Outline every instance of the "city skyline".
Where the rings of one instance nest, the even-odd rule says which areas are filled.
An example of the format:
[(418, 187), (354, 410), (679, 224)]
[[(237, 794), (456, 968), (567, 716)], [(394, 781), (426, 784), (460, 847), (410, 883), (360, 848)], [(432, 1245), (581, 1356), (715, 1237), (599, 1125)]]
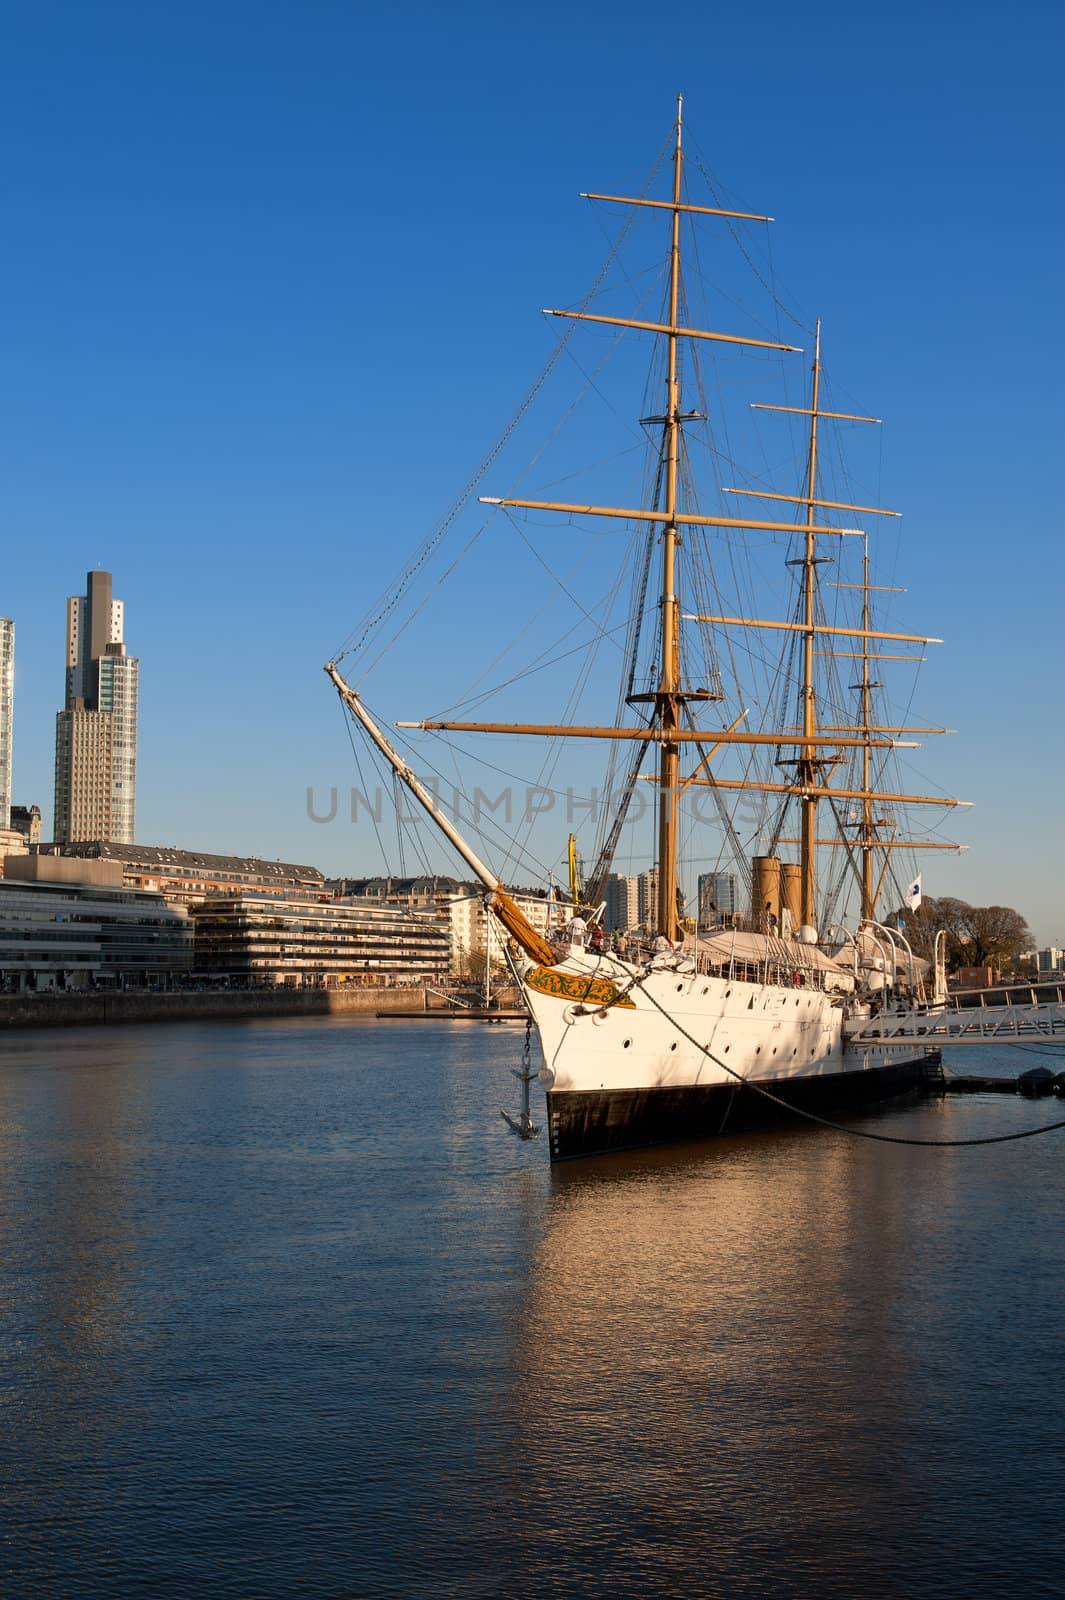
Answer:
[[(137, 683), (140, 659), (125, 656), (123, 637), (126, 605), (111, 594), (112, 574), (95, 568), (86, 574), (87, 595), (67, 597), (67, 649), (66, 695), (71, 702), (86, 698), (79, 691), (91, 686), (101, 672), (107, 697), (116, 697), (112, 676), (116, 666), (132, 671), (133, 747), (123, 770), (136, 793)], [(731, 885), (725, 893), (732, 911), (745, 912), (744, 892), (734, 871), (697, 872), (693, 869), (690, 883), (685, 879), (684, 890), (689, 913), (703, 918), (704, 885)], [(615, 880), (628, 882), (637, 925), (645, 919), (656, 876), (654, 863), (627, 874), (615, 869), (607, 886), (608, 897), (617, 892), (612, 887)], [(370, 874), (380, 866), (365, 849), (353, 867), (351, 854), (338, 860), (337, 854), (323, 851), (313, 861), (327, 873), (357, 872), (363, 865)], [(0, 645), (8, 641), (7, 662), (8, 684), (6, 702), (9, 718), (14, 704), (14, 622), (0, 618)], [(1038, 948), (1054, 947), (1057, 935), (1053, 932), (1065, 919), (1052, 916), (1044, 926), (1020, 904), (1016, 908), (1027, 916)], [(91, 761), (99, 754), (101, 732), (82, 737), (82, 758)], [(213, 847), (218, 840), (192, 838), (187, 834), (170, 842), (178, 846)], [(119, 843), (144, 843), (136, 837), (135, 821), (131, 828), (113, 841)], [(56, 715), (58, 762), (59, 726), (71, 710), (70, 705)], [(93, 840), (104, 837), (101, 832), (81, 830), (78, 839)], [(97, 633), (93, 634), (93, 590), (100, 596), (96, 609)], [(118, 704), (127, 703), (129, 690), (120, 685), (117, 691)], [(45, 827), (40, 837), (60, 844), (68, 841), (57, 838)], [(88, 709), (79, 714), (91, 724), (99, 713)], [(14, 740), (7, 740), (9, 771), (13, 763)], [(956, 896), (979, 904), (977, 898), (960, 889)], [(273, 859), (284, 860), (295, 852), (281, 850)], [(36, 804), (36, 795), (22, 795), (29, 804)], [(92, 655), (94, 647), (106, 651), (102, 657)], [(231, 841), (235, 848), (244, 849), (243, 840)], [(101, 633), (100, 615), (109, 620)], [(953, 892), (926, 889), (927, 893)], [(611, 900), (608, 922), (614, 908)], [(58, 765), (55, 770), (58, 788)]]
[[(71, 14), (57, 36), (26, 15), (14, 20), (12, 228), (26, 246), (8, 265), (21, 314), (8, 351), (8, 522), (20, 531), (7, 556), (0, 610), (19, 624), (14, 794), (50, 810), (58, 623), (50, 574), (101, 565), (119, 573), (151, 680), (152, 714), (140, 732), (140, 838), (319, 862), (330, 873), (380, 870), (382, 858), (369, 820), (323, 827), (308, 820), (305, 791), (359, 782), (320, 664), (460, 489), (551, 348), (537, 308), (579, 296), (606, 252), (602, 221), (575, 195), (592, 186), (643, 186), (682, 87), (693, 137), (734, 192), (781, 218), (772, 237), (778, 297), (824, 315), (833, 372), (864, 410), (888, 418), (868, 498), (904, 509), (896, 564), (917, 624), (948, 641), (923, 678), (929, 717), (961, 731), (918, 759), (939, 787), (977, 803), (956, 825), (966, 856), (937, 858), (924, 872), (926, 893), (1016, 906), (1047, 945), (1065, 937), (1059, 888), (1044, 864), (1060, 847), (1061, 757), (1050, 641), (1056, 636), (1063, 554), (1047, 523), (1061, 405), (1056, 381), (1058, 216), (1022, 260), (983, 199), (1006, 191), (1019, 209), (1038, 212), (1054, 179), (1054, 80), (1039, 18), (995, 44), (978, 18), (964, 34), (922, 20), (920, 53), (886, 39), (872, 18), (851, 16), (813, 50), (793, 12), (770, 8), (780, 49), (764, 67), (764, 105), (731, 79), (700, 89), (711, 48), (741, 48), (748, 31), (738, 18), (696, 19), (688, 84), (664, 51), (580, 24), (576, 54), (562, 62), (501, 15), (467, 38), (446, 89), (397, 18), (359, 24), (335, 10), (323, 34), (266, 17), (254, 35), (222, 20), (207, 52), (195, 21), (146, 14), (119, 27)], [(365, 688), (389, 718), (431, 713), (442, 666), (461, 683), (475, 676), (478, 626), (449, 627), (393, 657)], [(493, 70), (500, 53), (531, 51), (538, 90), (505, 90)], [(380, 59), (404, 66), (404, 105), (386, 163), (374, 156), (379, 128), (394, 114), (395, 78), (368, 65)], [(30, 87), (45, 75), (63, 88), (48, 115)], [(468, 618), (497, 608), (487, 585), (465, 601)], [(830, 97), (801, 92), (802, 67), (824, 75)], [(591, 49), (613, 87), (589, 86), (584, 63)], [(1002, 97), (993, 126), (983, 112), (989, 71)], [(175, 96), (199, 112), (176, 123), (159, 110)], [(615, 85), (632, 80), (642, 92), (619, 113)], [(447, 39), (426, 11), (422, 38)], [(550, 855), (560, 865), (566, 837), (560, 825)], [(398, 300), (405, 316), (368, 315)], [(374, 241), (390, 238), (387, 268)]]

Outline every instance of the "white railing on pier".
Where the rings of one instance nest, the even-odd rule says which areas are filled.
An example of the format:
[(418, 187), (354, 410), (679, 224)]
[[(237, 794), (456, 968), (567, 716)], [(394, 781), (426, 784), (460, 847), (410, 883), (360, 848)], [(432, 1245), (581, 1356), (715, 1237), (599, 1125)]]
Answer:
[(858, 1030), (848, 1032), (848, 1043), (918, 1039), (927, 1044), (961, 1045), (966, 1044), (1013, 1043), (1053, 1040), (1065, 1044), (1065, 1002), (1050, 1002), (960, 1007), (948, 1004), (942, 1007), (906, 1009), (889, 1009), (871, 1018)]

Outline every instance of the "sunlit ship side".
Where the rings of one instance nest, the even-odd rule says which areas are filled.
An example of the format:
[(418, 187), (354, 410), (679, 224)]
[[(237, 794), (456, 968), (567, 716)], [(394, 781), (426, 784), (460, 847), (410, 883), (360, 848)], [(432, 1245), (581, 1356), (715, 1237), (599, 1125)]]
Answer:
[(799, 966), (784, 982), (764, 982), (699, 968), (698, 958), (671, 955), (643, 968), (575, 949), (549, 968), (534, 968), (522, 985), (544, 1052), (540, 1076), (546, 1092), (551, 1157), (555, 1160), (711, 1136), (786, 1120), (797, 1111), (837, 1114), (907, 1095), (921, 1084), (936, 1053), (913, 1048), (913, 1042), (874, 1050), (849, 1048), (844, 1021), (855, 1013), (852, 999)]

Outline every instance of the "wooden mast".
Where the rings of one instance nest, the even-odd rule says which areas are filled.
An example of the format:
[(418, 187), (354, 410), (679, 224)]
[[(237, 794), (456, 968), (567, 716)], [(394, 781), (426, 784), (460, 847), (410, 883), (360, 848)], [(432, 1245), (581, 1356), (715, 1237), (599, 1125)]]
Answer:
[[(671, 211), (669, 319), (661, 322), (546, 307), (544, 314), (650, 333), (668, 340), (665, 415), (642, 419), (662, 426), (659, 491), (650, 507), (627, 507), (481, 495), (482, 504), (661, 525), (661, 652), (656, 690), (628, 699), (654, 702), (649, 725), (637, 728), (437, 721), (401, 722), (398, 727), (655, 742), (660, 746), (658, 773), (646, 777), (658, 787), (657, 930), (674, 941), (678, 931), (678, 810), (680, 794), (693, 784), (728, 790), (746, 789), (795, 797), (800, 801), (800, 840), (800, 869), (801, 923), (816, 926), (816, 850), (818, 806), (821, 798), (862, 800), (862, 915), (871, 916), (881, 889), (873, 886), (873, 848), (884, 849), (885, 868), (897, 843), (879, 839), (873, 801), (954, 806), (969, 804), (933, 796), (873, 793), (871, 749), (898, 747), (900, 732), (941, 733), (947, 729), (878, 727), (872, 724), (870, 661), (921, 658), (883, 656), (870, 650), (871, 639), (926, 644), (941, 640), (870, 628), (868, 539), (863, 528), (827, 525), (816, 518), (822, 511), (899, 516), (886, 508), (817, 498), (819, 418), (878, 424), (882, 419), (821, 409), (821, 321), (817, 321), (809, 407), (754, 403), (754, 408), (810, 417), (805, 494), (793, 495), (770, 489), (731, 487), (722, 492), (805, 507), (805, 522), (679, 510), (681, 428), (687, 419), (680, 404), (679, 339), (686, 338), (801, 353), (791, 345), (681, 325), (681, 217), (686, 212), (771, 222), (756, 214), (687, 204), (683, 198), (682, 95), (677, 97), (671, 200), (588, 193), (585, 198)], [(801, 716), (793, 730), (755, 734), (738, 731), (745, 712), (725, 730), (681, 728), (681, 710), (687, 700), (721, 698), (705, 691), (684, 692), (679, 655), (679, 621), (792, 631), (802, 634)], [(801, 597), (790, 621), (733, 616), (681, 616), (677, 593), (678, 532), (689, 526), (802, 534), (802, 577)], [(817, 537), (860, 536), (865, 540), (864, 583), (836, 586), (863, 589), (862, 628), (817, 623)], [(818, 726), (814, 673), (816, 657), (826, 654), (858, 655), (862, 661), (861, 712), (857, 727)], [(794, 777), (790, 783), (719, 779), (707, 773), (713, 754), (727, 744), (791, 746)], [(830, 783), (843, 748), (862, 748), (861, 788), (837, 788)], [(714, 744), (682, 785), (679, 774), (681, 752), (687, 742)], [(860, 651), (819, 650), (817, 643), (825, 635), (861, 640)]]
[[(814, 526), (815, 507), (842, 509), (877, 515), (899, 515), (882, 507), (848, 505), (816, 498), (818, 421), (821, 417), (878, 424), (882, 419), (820, 409), (819, 401), (821, 368), (821, 321), (817, 320), (812, 378), (812, 395), (810, 407), (793, 407), (754, 402), (754, 409), (786, 412), (810, 417), (808, 472), (805, 498), (754, 490), (730, 489), (726, 492), (805, 503), (807, 510), (803, 567), (802, 621), (798, 623), (766, 622), (753, 619), (714, 618), (718, 623), (760, 627), (790, 628), (803, 633), (802, 731), (804, 746), (794, 785), (781, 791), (801, 794), (800, 852), (801, 868), (801, 915), (804, 923), (814, 925), (816, 885), (817, 808), (820, 797), (831, 792), (841, 797), (844, 792), (819, 785), (817, 747), (826, 741), (818, 736), (813, 670), (818, 635), (848, 635), (861, 640), (861, 650), (854, 652), (862, 661), (861, 708), (858, 730), (863, 734), (862, 786), (848, 794), (863, 801), (859, 844), (863, 858), (861, 881), (862, 913), (871, 918), (880, 890), (873, 887), (873, 849), (878, 840), (874, 818), (870, 752), (875, 745), (871, 734), (885, 731), (872, 725), (870, 661), (893, 658), (871, 653), (869, 640), (891, 637), (870, 627), (868, 536), (860, 529), (838, 530), (844, 533), (860, 533), (865, 542), (863, 585), (837, 584), (841, 588), (861, 587), (863, 591), (862, 625), (857, 630), (815, 623), (816, 581), (815, 535), (823, 530)], [(911, 635), (906, 642), (935, 644), (943, 641)], [(885, 863), (891, 852), (886, 846)]]
[(342, 702), (384, 757), (395, 773), (489, 892), (486, 902), (507, 930), (521, 945), (532, 959), (542, 964), (551, 965), (556, 958), (552, 947), (530, 923), (499, 879), (481, 860), (402, 757), (395, 749), (369, 713), (360, 697), (340, 675), (334, 662), (327, 662), (323, 669), (335, 686)]
[(663, 735), (659, 761), (658, 930), (667, 938), (674, 941), (677, 930), (677, 837), (679, 744), (667, 736), (679, 726), (678, 604), (676, 595), (677, 499), (680, 423), (677, 326), (679, 309), (682, 172), (682, 96), (678, 95), (677, 107), (672, 206), (672, 240), (670, 264), (667, 405), (664, 425), (666, 461), (661, 603), (662, 647), (657, 712)]
[(871, 695), (869, 637), (870, 617), (869, 553), (867, 537), (863, 555), (862, 652), (861, 721), (865, 737), (862, 755), (862, 787), (867, 793), (862, 802), (862, 868), (861, 913), (863, 921), (873, 919), (875, 902), (873, 888), (873, 843), (875, 835), (873, 816), (873, 803), (870, 797), (871, 737)]
[(816, 325), (815, 349), (813, 365), (807, 488), (807, 512), (803, 562), (803, 614), (804, 618), (802, 708), (803, 733), (807, 741), (798, 768), (798, 780), (808, 788), (801, 801), (800, 855), (801, 869), (801, 920), (804, 925), (815, 926), (815, 878), (818, 796), (811, 792), (818, 779), (816, 760), (816, 712), (814, 682), (815, 603), (816, 599), (815, 524), (818, 404), (819, 400), (821, 323), (819, 318)]

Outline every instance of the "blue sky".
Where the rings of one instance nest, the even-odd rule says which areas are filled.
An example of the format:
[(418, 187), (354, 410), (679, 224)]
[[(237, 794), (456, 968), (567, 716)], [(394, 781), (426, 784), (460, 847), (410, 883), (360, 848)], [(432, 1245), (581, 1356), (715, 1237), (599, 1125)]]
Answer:
[[(641, 187), (667, 133), (678, 88), (697, 144), (733, 194), (776, 215), (772, 261), (793, 302), (822, 315), (838, 391), (888, 419), (874, 469), (885, 503), (904, 507), (897, 581), (910, 584), (908, 621), (948, 640), (922, 680), (922, 712), (962, 732), (921, 757), (921, 770), (978, 806), (947, 831), (972, 849), (923, 862), (928, 890), (1017, 905), (1042, 941), (1065, 942), (1061, 868), (1061, 138), (1057, 119), (1063, 40), (1057, 7), (839, 6), (686, 7), (673, 50), (665, 19), (631, 3), (505, 8), (309, 4), (53, 5), (5, 6), (2, 458), (5, 532), (0, 611), (18, 623), (14, 794), (51, 812), (53, 718), (62, 696), (64, 602), (93, 564), (109, 567), (127, 607), (127, 643), (143, 661), (139, 835), (144, 841), (313, 861), (330, 871), (375, 870), (381, 863), (372, 829), (310, 822), (304, 794), (353, 782), (352, 756), (320, 665), (457, 493), (546, 358), (557, 332), (536, 310), (579, 300), (606, 251), (604, 221), (576, 192)], [(415, 716), (459, 696), (491, 638), (486, 617), (522, 607), (502, 548), (453, 596), (454, 611), (406, 641), (366, 689), (388, 716)]]

